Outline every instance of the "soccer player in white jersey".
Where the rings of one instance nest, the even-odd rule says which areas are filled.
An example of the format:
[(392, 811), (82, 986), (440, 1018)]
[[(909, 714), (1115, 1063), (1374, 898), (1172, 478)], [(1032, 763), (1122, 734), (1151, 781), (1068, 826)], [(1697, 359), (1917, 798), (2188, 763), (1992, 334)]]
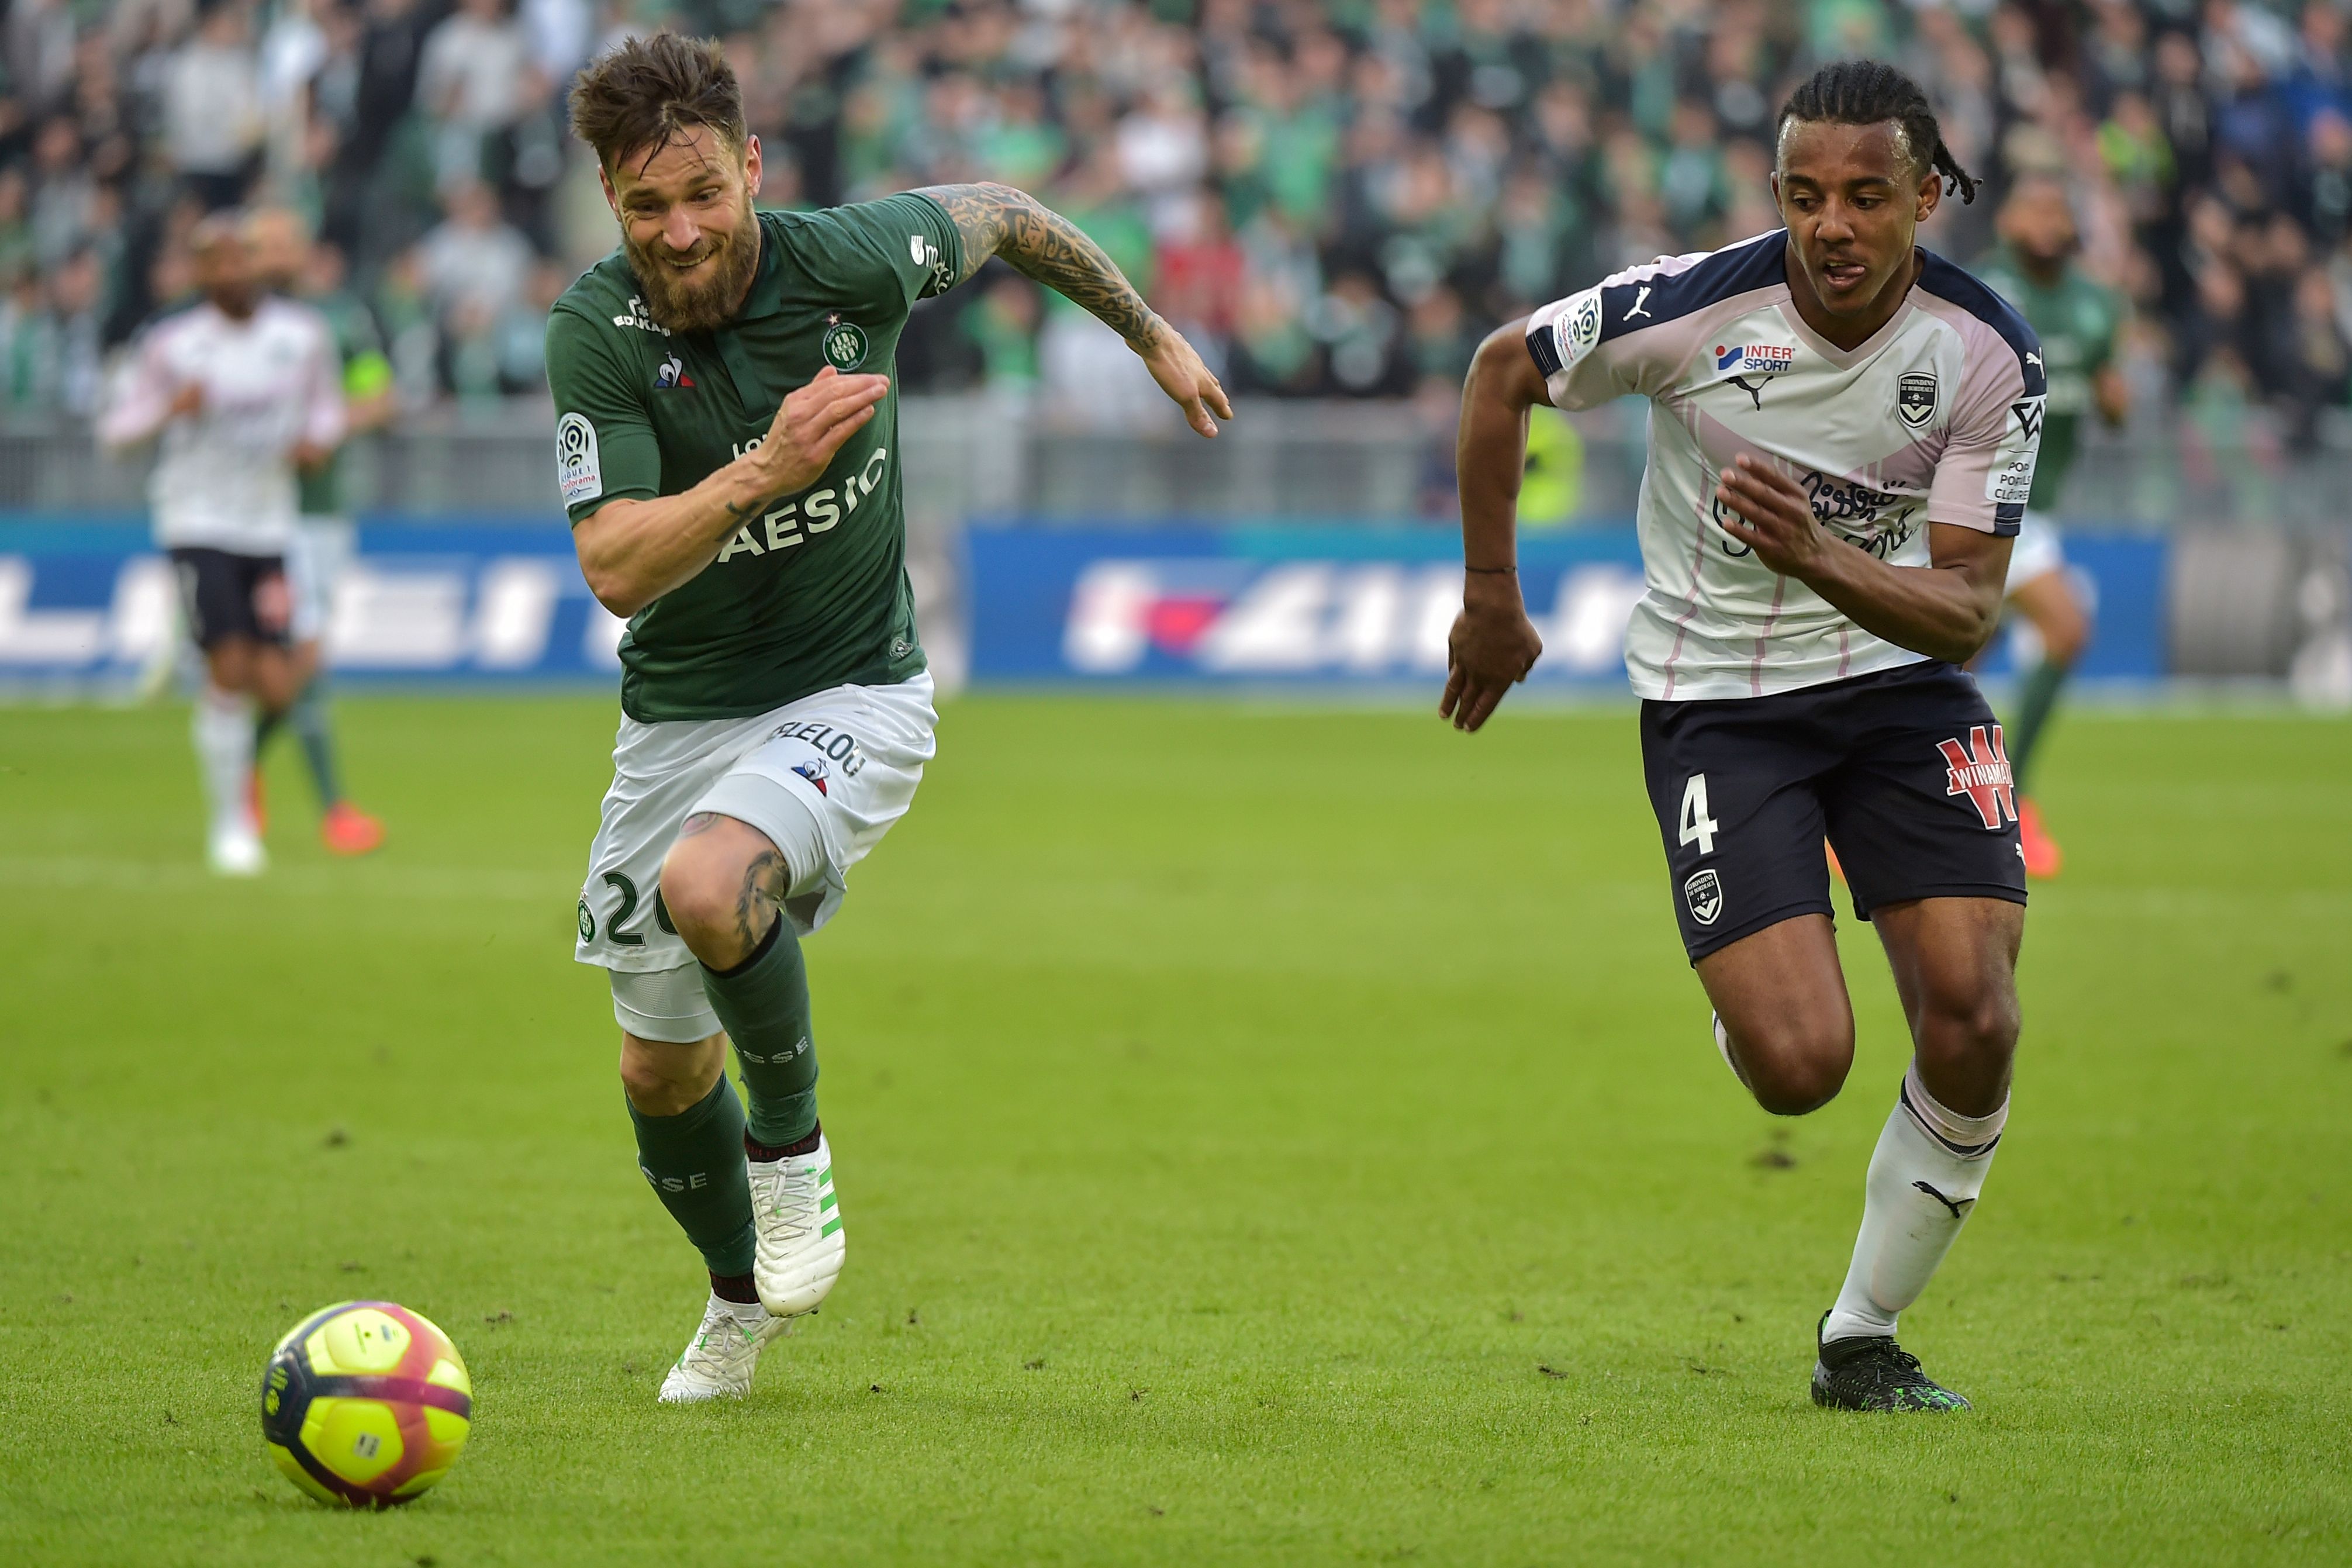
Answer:
[(2045, 391), (2039, 348), (2022, 320), (1991, 290), (1914, 241), (1949, 185), (1973, 197), (1918, 87), (1890, 66), (1864, 60), (1826, 66), (1796, 90), (1779, 116), (1773, 190), (1787, 228), (1720, 250), (1634, 267), (1496, 332), (1482, 345), (1466, 384), (1458, 449), (1467, 579), (1441, 713), (1475, 731), (1541, 651), (1514, 574), (1514, 513), (1528, 410), (1540, 401), (1576, 409), (1632, 394), (1651, 400), (1650, 455), (1638, 508), (1646, 589), (1626, 634), (1648, 780), (1685, 949), (1717, 1012), (1716, 1042), (1740, 1081), (1769, 1111), (1803, 1115), (1836, 1095), (1852, 1064), (1855, 1026), (1833, 937), (1823, 833), (1842, 859), (1858, 917), (1874, 923), (1912, 1029), (1914, 1054), (1869, 1166), (1864, 1217), (1843, 1286), (1818, 1328), (1813, 1400), (1851, 1409), (1965, 1410), (1895, 1342), (1897, 1314), (1918, 1298), (1975, 1205), (2006, 1120), (2018, 1015), (2013, 979), (2026, 900), (2014, 797), (1999, 725), (1963, 666), (1995, 633), (2010, 552), (2032, 480)]
[(281, 714), (300, 685), (290, 646), (291, 607), (284, 560), (296, 523), (296, 473), (326, 460), (344, 437), (344, 412), (334, 348), (318, 314), (263, 296), (247, 239), (234, 218), (218, 215), (201, 223), (189, 241), (203, 300), (152, 327), (129, 363), (99, 424), (101, 443), (120, 452), (162, 439), (150, 489), (155, 541), (174, 562), (187, 626), (205, 658), (205, 679), (194, 708), (194, 737), (209, 807), (208, 861), (220, 875), (252, 876), (266, 868), (266, 857), (250, 804), (257, 714)]

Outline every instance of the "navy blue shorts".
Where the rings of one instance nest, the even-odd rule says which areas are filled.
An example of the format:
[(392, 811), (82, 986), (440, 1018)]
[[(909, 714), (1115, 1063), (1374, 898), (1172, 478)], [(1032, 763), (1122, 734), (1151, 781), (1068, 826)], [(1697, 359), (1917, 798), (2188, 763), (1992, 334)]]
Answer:
[(1860, 920), (1879, 906), (1933, 897), (2027, 898), (2012, 778), (1999, 726), (1971, 676), (1949, 663), (1935, 660), (1757, 699), (1643, 702), (1641, 727), (1646, 782), (1666, 851), (1678, 923), (1691, 962), (1776, 922), (1807, 913), (1832, 914), (1823, 839), (1835, 847)]
[(239, 637), (282, 647), (289, 645), (292, 604), (282, 555), (253, 556), (212, 548), (182, 546), (171, 549), (189, 635), (200, 649), (209, 652), (227, 638)]

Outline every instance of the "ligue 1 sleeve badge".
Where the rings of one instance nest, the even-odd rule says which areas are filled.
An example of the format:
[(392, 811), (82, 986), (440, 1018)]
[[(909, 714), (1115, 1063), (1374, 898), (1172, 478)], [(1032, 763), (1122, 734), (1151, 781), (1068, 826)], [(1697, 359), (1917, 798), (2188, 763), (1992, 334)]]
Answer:
[(845, 373), (856, 369), (863, 363), (868, 352), (868, 341), (861, 327), (843, 321), (838, 312), (829, 312), (821, 342), (823, 354), (827, 363), (837, 370)]

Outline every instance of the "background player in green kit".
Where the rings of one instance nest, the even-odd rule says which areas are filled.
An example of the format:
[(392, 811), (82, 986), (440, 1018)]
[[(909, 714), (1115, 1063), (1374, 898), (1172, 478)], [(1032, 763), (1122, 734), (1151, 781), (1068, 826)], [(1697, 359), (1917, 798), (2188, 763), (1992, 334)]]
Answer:
[[(343, 795), (334, 742), (323, 646), (335, 583), (355, 550), (356, 531), (344, 492), (342, 448), (298, 475), (298, 524), (287, 563), (293, 600), (292, 632), (301, 688), (293, 704), (281, 715), (264, 715), (257, 729), (257, 756), (280, 725), (290, 725), (299, 742), (320, 804), (321, 841), (334, 854), (363, 855), (382, 846), (382, 825)], [(345, 287), (341, 252), (314, 241), (302, 216), (287, 207), (257, 210), (246, 226), (265, 286), (322, 317), (341, 363), (348, 433), (354, 437), (384, 427), (397, 413), (393, 372), (374, 318), (367, 304)]]
[[(621, 1071), (646, 1178), (704, 1257), (712, 1284), (700, 1328), (661, 1386), (665, 1403), (746, 1394), (762, 1346), (830, 1290), (845, 1255), (830, 1148), (817, 1119), (809, 1000), (800, 943), (839, 907), (846, 872), (906, 810), (933, 747), (934, 711), (907, 576), (896, 398), (887, 374), (910, 304), (964, 280), (992, 255), (1081, 304), (1119, 332), (1202, 437), (1232, 411), (1214, 377), (1086, 236), (1021, 192), (998, 184), (946, 186), (816, 213), (755, 213), (761, 149), (746, 132), (740, 90), (716, 44), (663, 35), (624, 42), (579, 75), (571, 100), (573, 131), (595, 151), (624, 244), (576, 282), (554, 308), (547, 334), (560, 481), (586, 581), (603, 604), (627, 618), (614, 767), (578, 910), (578, 959), (607, 969), (623, 1039)], [(749, 1112), (721, 1071), (730, 1040), (741, 1069)]]
[(2090, 638), (2090, 616), (2066, 574), (2054, 508), (2077, 450), (2083, 418), (2094, 409), (2110, 424), (2120, 424), (2128, 409), (2126, 384), (2110, 361), (2125, 315), (2121, 297), (2090, 279), (2073, 262), (2079, 237), (2065, 186), (2052, 174), (2032, 174), (2020, 180), (1998, 215), (2002, 248), (1978, 270), (1982, 279), (2012, 303), (2041, 339), (2048, 385), (2045, 424), (2029, 503), (2009, 567), (2008, 603), (2035, 627), (2042, 647), (2041, 661), (2022, 677), (2017, 704), (2006, 726), (2007, 754), (2015, 774), (2022, 850), (2030, 875), (2049, 879), (2060, 871), (2063, 857), (2029, 794), (2031, 762), (2068, 673)]

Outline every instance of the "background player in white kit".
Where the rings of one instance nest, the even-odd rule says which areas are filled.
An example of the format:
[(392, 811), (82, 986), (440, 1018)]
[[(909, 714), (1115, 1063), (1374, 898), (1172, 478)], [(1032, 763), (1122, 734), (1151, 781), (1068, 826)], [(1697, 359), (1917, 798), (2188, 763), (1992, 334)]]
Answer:
[(2045, 392), (2039, 348), (2021, 319), (1985, 286), (1914, 243), (1949, 183), (1973, 198), (1918, 87), (1894, 68), (1867, 60), (1826, 66), (1795, 91), (1780, 115), (1773, 190), (1788, 228), (1718, 251), (1635, 267), (1496, 332), (1483, 344), (1465, 387), (1458, 458), (1468, 575), (1441, 713), (1475, 731), (1541, 651), (1515, 580), (1514, 513), (1528, 408), (1542, 401), (1579, 408), (1633, 393), (1651, 399), (1650, 453), (1638, 509), (1647, 589), (1626, 635), (1650, 792), (1664, 841), (1685, 949), (1717, 1013), (1717, 1046), (1766, 1110), (1802, 1115), (1836, 1095), (1853, 1061), (1854, 1024), (1833, 937), (1823, 831), (1842, 859), (1859, 917), (1875, 923), (1912, 1028), (1915, 1055), (1870, 1165), (1864, 1220), (1844, 1286), (1817, 1331), (1814, 1401), (1852, 1409), (1966, 1409), (1895, 1342), (1896, 1314), (1919, 1296), (1973, 1206), (2006, 1119), (2018, 1015), (2013, 979), (2026, 898), (2013, 796), (1998, 724), (1962, 666), (1996, 631), (2011, 547), (2032, 479)]
[(232, 217), (219, 215), (203, 221), (189, 241), (203, 301), (154, 325), (142, 342), (99, 424), (101, 442), (121, 452), (162, 438), (150, 489), (155, 541), (173, 560), (188, 629), (205, 657), (205, 679), (194, 707), (194, 737), (209, 810), (208, 860), (223, 875), (257, 875), (267, 860), (249, 804), (257, 711), (280, 714), (294, 699), (299, 683), (290, 647), (291, 607), (284, 559), (296, 523), (296, 469), (324, 461), (345, 435), (339, 365), (317, 314), (261, 295), (247, 238)]

